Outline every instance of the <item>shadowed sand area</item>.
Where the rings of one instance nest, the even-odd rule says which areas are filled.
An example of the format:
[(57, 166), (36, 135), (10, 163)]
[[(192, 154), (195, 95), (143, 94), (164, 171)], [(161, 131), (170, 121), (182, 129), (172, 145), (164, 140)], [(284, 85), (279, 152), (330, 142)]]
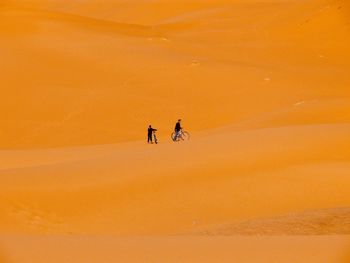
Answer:
[(338, 208), (336, 209), (330, 209), (302, 212), (304, 213), (297, 213), (270, 218), (266, 218), (250, 220), (240, 223), (239, 223), (217, 227), (199, 232), (199, 234), (214, 235), (222, 235), (226, 236), (235, 235), (300, 235), (350, 235), (350, 208)]
[[(0, 68), (1, 72), (0, 121), (0, 263), (31, 262), (305, 262), (350, 262), (350, 77), (350, 4), (344, 0), (323, 0), (299, 1), (227, 0), (214, 1), (154, 0), (111, 1), (8, 0), (0, 2)], [(170, 134), (177, 118), (182, 118), (185, 129), (191, 133), (191, 140), (183, 143), (170, 143)], [(145, 137), (149, 123), (158, 129), (159, 145), (147, 145)]]

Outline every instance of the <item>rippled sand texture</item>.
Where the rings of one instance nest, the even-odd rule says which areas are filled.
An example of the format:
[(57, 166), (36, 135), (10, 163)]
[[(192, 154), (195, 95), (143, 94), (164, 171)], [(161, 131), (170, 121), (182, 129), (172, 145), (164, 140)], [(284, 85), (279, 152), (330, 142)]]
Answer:
[[(82, 1), (36, 0), (0, 1), (0, 70), (1, 74), (0, 119), (0, 263), (29, 262), (221, 262), (350, 262), (350, 62), (350, 3), (345, 0), (247, 0), (192, 1), (178, 0), (90, 0)], [(191, 140), (183, 143), (170, 143), (170, 134), (177, 118), (182, 118), (185, 129), (191, 132)], [(145, 137), (149, 123), (158, 128), (159, 145), (147, 145)]]

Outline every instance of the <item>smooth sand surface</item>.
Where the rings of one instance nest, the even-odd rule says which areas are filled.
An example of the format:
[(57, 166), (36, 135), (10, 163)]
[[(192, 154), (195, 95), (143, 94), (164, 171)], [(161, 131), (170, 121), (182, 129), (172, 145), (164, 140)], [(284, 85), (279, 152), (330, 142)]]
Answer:
[[(350, 238), (329, 236), (317, 237), (312, 236), (306, 237), (214, 237), (208, 238), (186, 237), (166, 237), (120, 238), (99, 236), (65, 237), (19, 237), (0, 237), (0, 241), (4, 244), (7, 254), (4, 253), (2, 263), (21, 262), (25, 263), (30, 262), (44, 263), (49, 262), (55, 263), (65, 262), (69, 263), (78, 262), (90, 263), (101, 262), (154, 262), (158, 263), (165, 262), (174, 263), (183, 262), (187, 263), (218, 262), (226, 263), (235, 262), (251, 263), (260, 262), (264, 263), (277, 262), (293, 263), (298, 262), (327, 263), (331, 262), (348, 263), (350, 258), (349, 250)], [(9, 254), (14, 255), (9, 258)]]
[[(54, 0), (8, 0), (0, 2), (0, 69), (1, 73), (0, 120), (0, 263), (29, 262), (289, 262), (350, 262), (350, 125), (350, 3), (345, 0), (248, 0), (191, 1), (179, 0), (101, 0), (72, 1)], [(170, 135), (177, 118), (183, 118), (183, 127), (192, 134), (189, 142), (171, 143)], [(146, 144), (146, 130), (149, 123), (158, 129), (159, 145)]]

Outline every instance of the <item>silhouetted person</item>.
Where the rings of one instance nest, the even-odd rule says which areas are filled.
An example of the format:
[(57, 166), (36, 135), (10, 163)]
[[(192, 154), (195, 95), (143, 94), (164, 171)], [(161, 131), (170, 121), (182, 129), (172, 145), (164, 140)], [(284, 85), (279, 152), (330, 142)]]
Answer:
[(151, 127), (153, 126), (149, 125), (148, 132), (148, 143), (153, 143), (153, 138), (152, 140), (153, 135), (153, 131), (154, 132), (158, 130)]
[(174, 141), (176, 141), (178, 137), (179, 136), (182, 129), (181, 124), (181, 119), (179, 119), (176, 124), (175, 127), (175, 136)]

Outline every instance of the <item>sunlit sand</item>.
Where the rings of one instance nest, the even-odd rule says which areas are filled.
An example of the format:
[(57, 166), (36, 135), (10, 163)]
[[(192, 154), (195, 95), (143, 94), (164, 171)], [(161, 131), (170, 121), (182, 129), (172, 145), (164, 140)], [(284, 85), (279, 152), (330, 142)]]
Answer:
[[(53, 0), (0, 1), (0, 67), (1, 73), (0, 124), (0, 263), (33, 262), (182, 262), (197, 263), (208, 262), (350, 262), (350, 27), (350, 4), (345, 0), (271, 0), (223, 0), (219, 1), (151, 0), (136, 1), (108, 0), (65, 1)], [(178, 118), (191, 136), (189, 141), (173, 143), (170, 137)], [(158, 144), (147, 144), (147, 128), (150, 124), (157, 129)]]

